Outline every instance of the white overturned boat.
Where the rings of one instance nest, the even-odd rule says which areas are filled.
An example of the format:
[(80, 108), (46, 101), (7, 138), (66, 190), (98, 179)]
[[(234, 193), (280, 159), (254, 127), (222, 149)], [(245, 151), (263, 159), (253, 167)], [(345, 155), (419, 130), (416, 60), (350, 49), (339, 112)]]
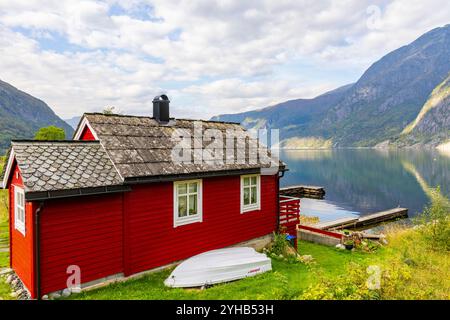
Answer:
[(236, 280), (260, 274), (271, 270), (271, 260), (264, 254), (256, 252), (253, 248), (245, 247), (237, 247), (208, 251), (190, 258), (186, 260), (176, 267), (169, 277), (164, 282), (166, 286), (173, 287), (198, 287)]

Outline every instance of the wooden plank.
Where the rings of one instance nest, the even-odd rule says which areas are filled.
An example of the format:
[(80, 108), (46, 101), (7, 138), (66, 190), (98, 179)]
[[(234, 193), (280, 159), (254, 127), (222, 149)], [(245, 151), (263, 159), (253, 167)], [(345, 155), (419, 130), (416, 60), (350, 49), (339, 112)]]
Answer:
[(333, 228), (340, 227), (340, 226), (350, 224), (355, 222), (358, 221), (358, 218), (352, 217), (344, 217), (346, 218), (341, 218), (336, 220), (319, 223), (314, 225), (315, 228), (325, 230)]
[(370, 221), (385, 220), (388, 218), (393, 218), (407, 216), (408, 210), (407, 208), (396, 208), (384, 211), (366, 215), (362, 216), (358, 219), (358, 224), (363, 224)]
[(323, 187), (317, 186), (297, 185), (293, 185), (295, 186), (291, 186), (280, 188), (279, 193), (283, 196), (292, 196), (296, 197), (313, 198), (317, 198), (321, 199), (323, 198), (325, 194), (325, 190)]
[(345, 218), (332, 221), (321, 224), (316, 225), (316, 227), (324, 229), (333, 230), (337, 230), (346, 228), (349, 229), (360, 228), (365, 226), (374, 225), (383, 222), (389, 221), (408, 216), (408, 208), (394, 208), (385, 211), (369, 214), (360, 217), (353, 220), (345, 221)]

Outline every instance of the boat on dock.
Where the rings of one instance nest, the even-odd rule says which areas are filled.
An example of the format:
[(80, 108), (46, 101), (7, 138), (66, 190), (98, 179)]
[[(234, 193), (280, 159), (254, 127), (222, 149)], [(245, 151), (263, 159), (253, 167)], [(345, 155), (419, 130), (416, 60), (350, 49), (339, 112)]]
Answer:
[(215, 284), (237, 280), (257, 275), (272, 270), (271, 259), (264, 254), (256, 252), (253, 248), (247, 247), (235, 247), (209, 251), (190, 258), (179, 264), (165, 281), (165, 285), (171, 287), (181, 287), (186, 288), (207, 286)]

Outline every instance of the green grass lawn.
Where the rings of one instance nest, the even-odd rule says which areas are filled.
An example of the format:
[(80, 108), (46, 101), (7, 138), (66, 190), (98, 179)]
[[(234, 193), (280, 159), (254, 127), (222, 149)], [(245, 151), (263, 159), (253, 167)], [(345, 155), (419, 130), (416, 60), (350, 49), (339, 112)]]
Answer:
[(205, 290), (193, 289), (174, 289), (165, 287), (163, 282), (169, 275), (172, 269), (165, 270), (149, 274), (143, 277), (109, 285), (105, 287), (72, 296), (72, 299), (193, 299), (288, 299), (298, 296), (312, 284), (316, 282), (318, 273), (328, 278), (336, 277), (345, 273), (349, 262), (361, 262), (370, 259), (373, 254), (356, 252), (340, 251), (334, 248), (304, 242), (300, 242), (298, 251), (303, 255), (312, 255), (315, 260), (313, 264), (291, 263), (272, 259), (273, 271), (257, 276), (229, 283), (214, 286)]
[[(5, 219), (0, 219), (0, 249), (5, 247), (8, 244), (9, 240), (9, 230), (8, 221)], [(9, 266), (9, 252), (0, 252), (0, 268), (7, 267)]]

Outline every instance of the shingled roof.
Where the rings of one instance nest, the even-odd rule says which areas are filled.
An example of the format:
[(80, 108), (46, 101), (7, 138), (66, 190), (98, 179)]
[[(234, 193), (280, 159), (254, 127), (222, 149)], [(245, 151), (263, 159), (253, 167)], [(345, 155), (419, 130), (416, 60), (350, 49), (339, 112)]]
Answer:
[(44, 198), (48, 198), (48, 192), (62, 190), (66, 190), (65, 195), (67, 195), (69, 190), (73, 190), (79, 193), (79, 189), (87, 189), (110, 188), (109, 191), (114, 190), (113, 186), (122, 186), (123, 180), (113, 164), (105, 150), (98, 141), (13, 141), (10, 153), (12, 153), (21, 172), (26, 193), (40, 194)]
[[(85, 114), (80, 124), (87, 122), (108, 153), (121, 175), (126, 180), (138, 179), (144, 177), (168, 176), (173, 175), (187, 175), (216, 172), (220, 173), (246, 170), (255, 172), (265, 167), (271, 167), (267, 162), (263, 164), (259, 159), (254, 163), (248, 160), (245, 151), (237, 148), (237, 144), (234, 144), (234, 159), (245, 160), (240, 162), (234, 161), (203, 161), (199, 164), (193, 163), (176, 163), (172, 161), (171, 154), (174, 147), (179, 141), (173, 137), (174, 130), (186, 130), (193, 135), (194, 129), (194, 123), (200, 124), (204, 133), (206, 129), (218, 129), (224, 136), (229, 129), (239, 137), (246, 140), (246, 149), (250, 144), (257, 145), (258, 141), (251, 137), (243, 127), (236, 123), (179, 119), (173, 119), (167, 124), (161, 124), (151, 117), (126, 116), (122, 115), (108, 115), (95, 113), (93, 114)], [(203, 142), (201, 149), (206, 147), (210, 142)], [(223, 153), (225, 160), (226, 154), (226, 149)]]

